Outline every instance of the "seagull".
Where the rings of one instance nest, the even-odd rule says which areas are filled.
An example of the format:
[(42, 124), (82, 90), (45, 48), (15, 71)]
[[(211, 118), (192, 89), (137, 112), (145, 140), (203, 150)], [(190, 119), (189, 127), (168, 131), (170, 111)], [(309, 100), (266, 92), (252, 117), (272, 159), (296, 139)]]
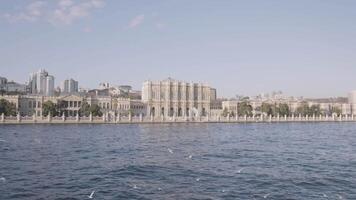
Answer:
[(329, 197), (327, 195), (323, 193), (323, 197), (325, 198)]
[(161, 191), (163, 189), (159, 187), (158, 186), (158, 190)]
[(135, 189), (139, 188), (135, 185), (132, 187)]
[(88, 198), (92, 199), (95, 192), (96, 191), (92, 191), (90, 195), (89, 194)]
[(172, 149), (168, 148), (169, 153), (173, 154), (173, 153)]
[(241, 173), (244, 168), (242, 168), (238, 170), (237, 173)]
[(188, 158), (191, 159), (192, 159), (192, 155), (189, 155)]
[(341, 195), (337, 194), (337, 195), (339, 199), (343, 199), (343, 197)]
[(270, 195), (269, 193), (265, 195), (262, 197), (266, 199), (269, 195)]
[(3, 176), (2, 178), (1, 176), (0, 181), (5, 182), (6, 180)]
[(200, 182), (200, 178), (196, 178), (197, 183), (199, 180)]
[(224, 193), (225, 191), (223, 188), (222, 192)]

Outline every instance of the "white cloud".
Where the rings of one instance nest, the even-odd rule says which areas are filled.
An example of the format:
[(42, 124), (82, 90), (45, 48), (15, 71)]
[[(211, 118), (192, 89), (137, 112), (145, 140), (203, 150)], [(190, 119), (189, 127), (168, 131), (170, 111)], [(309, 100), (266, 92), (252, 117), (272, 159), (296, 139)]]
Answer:
[(45, 2), (41, 1), (36, 1), (32, 2), (25, 7), (24, 10), (18, 13), (11, 14), (7, 13), (3, 15), (8, 21), (13, 22), (23, 21), (32, 22), (37, 21), (44, 13), (44, 8), (46, 4)]
[(159, 22), (155, 24), (156, 28), (158, 29), (162, 29), (166, 26), (164, 25), (166, 24)]
[(133, 18), (130, 22), (129, 24), (129, 28), (134, 28), (140, 25), (144, 22), (145, 17), (142, 13), (141, 15), (138, 15)]
[(41, 20), (42, 21), (48, 22), (54, 25), (67, 25), (71, 24), (76, 21), (90, 16), (93, 10), (103, 7), (105, 4), (104, 0), (59, 0), (50, 3), (42, 1), (34, 1), (25, 7), (21, 12), (11, 14), (7, 13), (3, 16), (10, 22), (24, 21), (33, 22)]

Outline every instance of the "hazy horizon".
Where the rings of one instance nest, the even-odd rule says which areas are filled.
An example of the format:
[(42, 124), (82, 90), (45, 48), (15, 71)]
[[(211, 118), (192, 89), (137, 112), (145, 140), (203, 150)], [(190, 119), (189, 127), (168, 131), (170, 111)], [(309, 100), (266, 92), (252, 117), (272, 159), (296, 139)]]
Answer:
[(0, 5), (0, 36), (1, 40), (0, 57), (0, 76), (22, 83), (28, 80), (29, 74), (43, 68), (55, 77), (55, 85), (59, 86), (64, 79), (71, 78), (78, 80), (81, 87), (90, 88), (97, 88), (100, 82), (108, 82), (114, 85), (131, 85), (140, 91), (144, 80), (162, 80), (168, 77), (180, 80), (207, 83), (217, 89), (218, 97), (233, 97), (237, 94), (250, 96), (280, 90), (288, 96), (321, 97), (347, 96), (348, 91), (356, 89), (356, 36), (355, 11), (356, 1), (347, 0), (335, 1), (328, 0), (302, 1), (261, 1), (255, 0), (247, 1), (159, 0), (145, 3), (141, 1), (87, 0), (60, 0), (52, 1), (30, 0), (3, 0)]

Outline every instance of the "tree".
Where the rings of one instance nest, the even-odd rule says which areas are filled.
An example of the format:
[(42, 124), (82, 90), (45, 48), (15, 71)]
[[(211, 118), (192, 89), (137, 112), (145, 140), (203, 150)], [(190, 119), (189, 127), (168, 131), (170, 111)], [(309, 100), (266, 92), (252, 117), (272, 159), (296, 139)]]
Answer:
[(93, 116), (102, 116), (103, 112), (102, 114), (101, 110), (99, 106), (95, 104), (96, 105), (92, 104), (90, 107), (89, 112), (90, 110), (90, 114), (91, 112)]
[(95, 104), (89, 105), (89, 103), (85, 101), (83, 101), (81, 105), (81, 108), (79, 110), (80, 115), (83, 116), (89, 116), (91, 112), (93, 116), (102, 116), (101, 108), (97, 105)]
[(310, 116), (311, 115), (320, 115), (321, 114), (321, 110), (320, 105), (312, 105), (309, 109)]
[(251, 105), (250, 105), (248, 101), (243, 101), (239, 103), (238, 104), (238, 114), (243, 116), (246, 115), (251, 116), (252, 114), (252, 110), (253, 110)]
[(89, 116), (90, 114), (90, 105), (85, 101), (83, 101), (81, 105), (81, 108), (79, 110), (80, 116)]
[(307, 103), (305, 102), (303, 102), (302, 105), (299, 106), (296, 110), (296, 114), (300, 114), (304, 116), (307, 115), (309, 115), (310, 114), (309, 109), (309, 107)]
[(7, 116), (12, 115), (16, 115), (16, 108), (15, 104), (11, 103), (8, 101), (4, 99), (1, 99), (0, 102), (0, 114), (5, 113), (3, 114)]
[(340, 108), (338, 107), (332, 107), (331, 112), (333, 115), (334, 113), (338, 116), (340, 116), (342, 112)]
[(267, 103), (262, 103), (261, 108), (261, 112), (266, 113), (268, 115), (273, 115), (273, 109), (271, 104)]
[(280, 103), (278, 107), (278, 111), (279, 115), (283, 116), (288, 115), (290, 114), (290, 110), (288, 104), (284, 103)]
[(49, 112), (50, 113), (52, 117), (57, 115), (58, 114), (57, 105), (55, 104), (51, 101), (48, 101), (44, 102), (42, 106), (44, 107), (42, 107), (43, 111), (43, 116), (48, 116)]

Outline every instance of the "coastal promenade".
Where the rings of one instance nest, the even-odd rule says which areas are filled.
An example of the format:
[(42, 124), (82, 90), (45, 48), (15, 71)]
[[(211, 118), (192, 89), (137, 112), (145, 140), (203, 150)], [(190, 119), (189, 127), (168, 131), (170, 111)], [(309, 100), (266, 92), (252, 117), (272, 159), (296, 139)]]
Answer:
[(135, 124), (146, 123), (266, 123), (271, 122), (269, 123), (298, 122), (356, 122), (356, 117), (352, 115), (345, 115), (335, 116), (337, 115), (330, 116), (326, 115), (312, 116), (265, 116), (254, 116), (224, 117), (220, 116), (212, 117), (160, 117), (152, 118), (154, 117), (132, 116), (116, 116), (104, 115), (100, 117), (96, 116), (81, 117), (77, 115), (73, 117), (59, 116), (52, 117), (50, 116), (43, 117), (43, 116), (38, 117), (36, 116), (8, 116), (0, 115), (0, 124), (124, 124), (131, 123)]

